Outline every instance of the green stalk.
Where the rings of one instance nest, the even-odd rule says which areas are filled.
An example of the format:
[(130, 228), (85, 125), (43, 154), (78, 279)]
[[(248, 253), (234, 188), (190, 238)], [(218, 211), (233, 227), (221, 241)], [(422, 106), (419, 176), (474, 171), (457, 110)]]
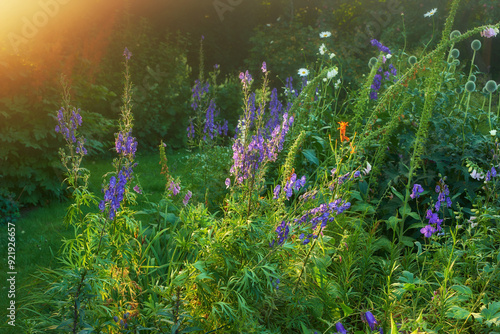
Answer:
[(490, 131), (492, 130), (491, 119), (491, 111), (492, 97), (492, 93), (490, 93), (489, 96), (489, 110), (488, 114), (489, 122)]

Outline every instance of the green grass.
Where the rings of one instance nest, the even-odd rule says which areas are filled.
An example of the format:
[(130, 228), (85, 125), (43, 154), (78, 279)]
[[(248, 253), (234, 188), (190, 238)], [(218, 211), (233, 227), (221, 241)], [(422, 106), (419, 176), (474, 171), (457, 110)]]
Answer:
[[(16, 259), (15, 268), (17, 273), (16, 278), (16, 308), (19, 309), (20, 303), (30, 292), (27, 286), (35, 280), (33, 276), (39, 268), (58, 268), (57, 256), (62, 243), (62, 239), (74, 237), (73, 228), (64, 226), (63, 219), (70, 201), (63, 202), (54, 202), (45, 207), (40, 207), (24, 210), (16, 224)], [(159, 155), (154, 153), (143, 155), (137, 155), (138, 164), (134, 170), (143, 190), (149, 201), (156, 202), (160, 200), (165, 188), (164, 177), (160, 174)], [(20, 333), (17, 329), (7, 325), (5, 321), (10, 300), (7, 296), (8, 289), (7, 284), (7, 232), (7, 226), (2, 224), (0, 234), (1, 265), (0, 278), (1, 285), (0, 300), (0, 333)], [(84, 167), (90, 169), (89, 189), (101, 199), (103, 195), (101, 191), (103, 179), (103, 175), (113, 170), (112, 162), (108, 159), (105, 160), (87, 160)], [(181, 168), (189, 153), (181, 151), (167, 156), (170, 172), (174, 176), (188, 177), (187, 172)], [(21, 319), (16, 316), (16, 323), (20, 323)], [(139, 201), (138, 206), (144, 205), (144, 201)]]

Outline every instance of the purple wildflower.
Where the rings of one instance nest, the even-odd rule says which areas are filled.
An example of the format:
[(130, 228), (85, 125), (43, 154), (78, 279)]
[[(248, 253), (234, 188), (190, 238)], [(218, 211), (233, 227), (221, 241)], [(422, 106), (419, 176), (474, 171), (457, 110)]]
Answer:
[(226, 178), (225, 182), (226, 188), (227, 189), (230, 187), (231, 183), (231, 182), (230, 178)]
[(127, 132), (129, 133), (125, 133), (119, 132), (117, 135), (115, 139), (115, 148), (118, 154), (122, 155), (124, 157), (128, 157), (132, 161), (135, 156), (135, 155), (137, 148), (137, 143), (136, 138), (131, 136), (131, 131)]
[(180, 184), (177, 184), (173, 181), (171, 181), (169, 185), (169, 192), (170, 190), (175, 197), (180, 191)]
[(183, 205), (186, 206), (188, 203), (192, 195), (192, 192), (190, 191), (188, 191), (183, 201)]
[(120, 208), (122, 200), (123, 201), (126, 188), (125, 188), (127, 181), (126, 172), (123, 170), (121, 170), (118, 175), (118, 179), (114, 176), (111, 177), (108, 186), (102, 191), (105, 193), (104, 200), (99, 203), (99, 209), (104, 213), (107, 204), (109, 204), (109, 209), (108, 218), (111, 220), (115, 219), (116, 213)]
[(131, 60), (130, 59), (132, 55), (132, 54), (128, 49), (126, 46), (123, 53), (123, 55), (127, 60)]
[(339, 322), (337, 322), (335, 326), (336, 328), (336, 332), (337, 330), (338, 334), (347, 334), (347, 332), (343, 325)]
[(371, 42), (372, 45), (377, 47), (381, 52), (383, 52), (391, 54), (391, 52), (389, 48), (385, 46), (377, 40), (376, 39), (372, 39)]
[(263, 73), (266, 73), (267, 72), (267, 68), (265, 60), (262, 64), (262, 65), (261, 69)]
[(419, 198), (420, 194), (422, 194), (424, 190), (421, 185), (417, 184), (414, 184), (412, 192), (410, 196), (412, 199)]
[(371, 330), (375, 330), (375, 324), (379, 324), (378, 323), (375, 318), (373, 314), (369, 311), (367, 311), (364, 315), (364, 319), (369, 325)]
[(273, 193), (273, 199), (278, 199), (281, 188), (281, 187), (279, 184), (274, 188)]
[(142, 189), (138, 186), (140, 185), (137, 185), (133, 187), (134, 191), (140, 194), (142, 194)]

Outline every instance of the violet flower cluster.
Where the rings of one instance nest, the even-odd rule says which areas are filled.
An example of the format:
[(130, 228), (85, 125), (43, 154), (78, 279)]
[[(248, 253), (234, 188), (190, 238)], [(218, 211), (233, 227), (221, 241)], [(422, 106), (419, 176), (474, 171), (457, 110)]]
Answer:
[[(211, 99), (208, 103), (208, 106), (205, 112), (205, 118), (203, 132), (203, 141), (207, 141), (208, 137), (212, 140), (218, 136), (227, 136), (228, 128), (228, 120), (223, 120), (217, 123), (215, 120), (218, 116), (219, 112), (216, 108), (215, 100)], [(195, 80), (195, 85), (192, 89), (192, 102), (191, 106), (195, 112), (200, 112), (206, 106), (204, 98), (209, 91), (210, 85), (208, 81), (203, 85), (199, 80)], [(191, 118), (189, 125), (186, 130), (188, 139), (193, 140), (195, 139), (195, 127)]]
[(108, 217), (111, 221), (114, 219), (118, 210), (120, 209), (121, 203), (123, 201), (126, 187), (127, 179), (126, 173), (123, 170), (118, 173), (118, 180), (114, 175), (110, 179), (109, 184), (105, 190), (103, 188), (104, 196), (104, 200), (100, 201), (99, 208), (103, 213), (105, 210), (107, 205), (109, 205), (109, 210)]
[[(215, 110), (216, 106), (214, 100), (211, 100), (208, 108), (206, 112), (205, 126), (203, 131), (206, 135), (202, 138), (205, 142), (207, 133), (212, 140), (219, 135), (227, 136), (228, 128), (228, 121), (224, 119), (222, 123), (216, 123), (214, 119), (218, 116), (219, 112)], [(189, 138), (189, 132), (188, 135)]]
[[(324, 203), (317, 207), (306, 211), (301, 217), (294, 220), (295, 223), (301, 225), (307, 223), (311, 223), (311, 231), (313, 232), (307, 235), (301, 234), (299, 238), (304, 245), (310, 242), (311, 236), (314, 240), (318, 235), (315, 233), (319, 225), (321, 231), (326, 227), (328, 222), (334, 221), (336, 215), (342, 214), (345, 210), (349, 209), (351, 205), (350, 202), (345, 202), (340, 198), (332, 202), (328, 203), (329, 204)], [(335, 212), (335, 216), (333, 215)]]
[(169, 190), (175, 197), (180, 191), (180, 184), (178, 184), (173, 181), (171, 181), (169, 185), (168, 191)]
[(248, 69), (244, 74), (242, 71), (239, 75), (239, 79), (240, 79), (244, 89), (245, 89), (249, 88), (253, 80), (252, 76), (249, 74)]
[[(397, 70), (391, 63), (389, 66), (389, 70), (384, 72), (382, 66), (376, 71), (378, 72), (375, 76), (371, 85), (370, 99), (375, 100), (378, 98), (378, 92), (381, 87), (383, 77), (387, 81), (391, 81), (391, 75), (395, 77), (397, 75)], [(390, 49), (375, 39), (372, 39), (371, 42), (372, 45), (377, 47), (381, 52), (387, 53), (387, 56), (383, 55), (382, 57), (382, 61), (385, 65), (387, 59), (390, 57), (391, 53)], [(394, 82), (397, 79), (393, 78)], [(383, 76), (381, 75), (383, 71)]]
[(497, 177), (497, 172), (494, 166), (487, 172), (485, 180), (487, 181), (491, 181), (493, 178)]
[(386, 53), (391, 54), (391, 53), (390, 49), (382, 44), (382, 43), (375, 39), (373, 39), (370, 41), (371, 45), (376, 46), (381, 52), (385, 52)]
[(237, 184), (241, 184), (245, 180), (253, 177), (260, 166), (269, 161), (275, 161), (279, 152), (283, 149), (283, 144), (287, 133), (294, 120), (293, 116), (289, 116), (285, 112), (281, 125), (276, 126), (270, 137), (266, 136), (263, 131), (259, 131), (251, 137), (247, 145), (244, 134), (240, 137), (236, 138), (232, 146), (233, 152), (233, 164), (230, 170), (231, 174), (235, 176), (235, 180)]
[[(450, 194), (448, 186), (447, 186), (442, 178), (439, 182), (435, 189), (436, 193), (438, 193), (438, 197), (436, 202), (434, 206), (430, 208), (426, 211), (426, 219), (428, 219), (428, 224), (419, 231), (427, 238), (431, 237), (434, 233), (442, 231), (442, 226), (443, 219), (439, 219), (439, 212), (444, 205), (449, 209), (452, 205), (452, 201), (448, 194)], [(424, 191), (421, 185), (418, 184), (414, 184), (412, 192), (410, 196), (413, 200), (414, 199), (418, 198)]]
[[(302, 233), (299, 238), (304, 246), (312, 240), (317, 238), (319, 233), (326, 227), (328, 222), (334, 221), (335, 217), (350, 208), (351, 204), (339, 198), (334, 201), (327, 204), (324, 203), (315, 208), (305, 211), (300, 218), (294, 219), (295, 225), (300, 225), (310, 223), (311, 225), (311, 233), (306, 234)], [(290, 222), (283, 221), (276, 230), (277, 235), (277, 244), (280, 245), (286, 241), (290, 231)], [(270, 243), (270, 247), (273, 247), (276, 243), (275, 239)], [(317, 230), (318, 226), (320, 227), (319, 231)]]
[[(287, 181), (283, 189), (283, 191), (287, 200), (292, 196), (294, 190), (299, 191), (303, 186), (304, 188), (306, 181), (306, 176), (302, 176), (299, 180), (294, 172), (289, 179)], [(274, 188), (273, 193), (273, 199), (278, 199), (281, 191), (281, 185), (278, 185)]]
[(126, 157), (130, 160), (134, 159), (137, 148), (137, 142), (136, 138), (131, 135), (131, 131), (125, 133), (119, 132), (117, 137), (115, 139), (115, 148), (117, 153), (122, 156)]
[[(397, 70), (391, 63), (389, 66), (389, 70), (384, 72), (382, 67), (381, 67), (376, 71), (378, 72), (374, 77), (373, 81), (371, 85), (370, 99), (375, 100), (378, 98), (378, 91), (380, 90), (382, 83), (383, 78), (386, 81), (391, 81), (391, 74), (393, 77), (392, 81), (396, 81)], [(383, 71), (383, 75), (382, 77), (382, 73)]]
[(82, 122), (82, 118), (80, 114), (80, 109), (73, 108), (72, 113), (67, 113), (63, 107), (57, 112), (57, 119), (58, 123), (55, 128), (55, 133), (61, 133), (64, 137), (68, 143), (76, 144), (76, 154), (86, 155), (88, 150), (84, 147), (85, 139), (82, 137), (77, 138), (77, 129), (81, 126)]
[(438, 193), (438, 197), (437, 201), (435, 205), (435, 210), (438, 212), (443, 204), (444, 203), (446, 203), (446, 205), (449, 209), (452, 205), (452, 202), (450, 197), (449, 196), (450, 193), (447, 185), (445, 184), (443, 179), (441, 179), (435, 189), (436, 193)]
[[(361, 314), (361, 320), (369, 325), (371, 331), (372, 331), (376, 330), (375, 325), (378, 325), (379, 323), (375, 318), (373, 314), (369, 311), (366, 312)], [(340, 322), (336, 322), (335, 326), (337, 333), (338, 334), (346, 334), (348, 333), (344, 326)], [(379, 333), (383, 334), (383, 330), (382, 327), (378, 327)]]
[(414, 184), (412, 191), (412, 193), (410, 195), (411, 198), (414, 199), (419, 198), (420, 196), (424, 191), (424, 190), (420, 184)]
[[(353, 180), (351, 179), (357, 178), (361, 176), (361, 172), (359, 171), (355, 171), (354, 173), (348, 172), (342, 175), (338, 176), (338, 178), (332, 181), (329, 185), (329, 189), (332, 191), (334, 190), (335, 186), (339, 186), (343, 184), (348, 181)], [(334, 177), (337, 170), (337, 169), (335, 168), (331, 170), (331, 176)]]
[(201, 102), (205, 94), (209, 93), (209, 88), (210, 86), (208, 81), (204, 84), (202, 84), (199, 80), (195, 80), (195, 85), (192, 89), (192, 95), (193, 103), (192, 101), (191, 106), (196, 112), (198, 109), (199, 105)]

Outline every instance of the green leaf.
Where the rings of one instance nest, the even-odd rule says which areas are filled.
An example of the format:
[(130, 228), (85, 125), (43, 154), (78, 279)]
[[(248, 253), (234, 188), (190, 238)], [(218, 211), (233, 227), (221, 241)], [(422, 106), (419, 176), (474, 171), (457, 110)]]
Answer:
[(399, 334), (398, 329), (393, 319), (392, 312), (390, 315), (391, 329), (390, 334)]
[(396, 195), (403, 203), (404, 201), (404, 196), (393, 187), (391, 185), (391, 189), (394, 195)]
[(470, 314), (470, 312), (456, 305), (452, 305), (447, 313), (447, 316), (452, 318), (462, 320), (468, 318)]
[(313, 164), (317, 165), (317, 166), (319, 165), (319, 161), (317, 157), (316, 156), (315, 151), (311, 149), (305, 149), (307, 150), (303, 150), (302, 152), (306, 159)]
[(344, 303), (340, 304), (340, 305), (344, 313), (344, 317), (347, 317), (353, 313), (353, 309), (352, 309), (346, 305), (344, 304), (346, 303)]

